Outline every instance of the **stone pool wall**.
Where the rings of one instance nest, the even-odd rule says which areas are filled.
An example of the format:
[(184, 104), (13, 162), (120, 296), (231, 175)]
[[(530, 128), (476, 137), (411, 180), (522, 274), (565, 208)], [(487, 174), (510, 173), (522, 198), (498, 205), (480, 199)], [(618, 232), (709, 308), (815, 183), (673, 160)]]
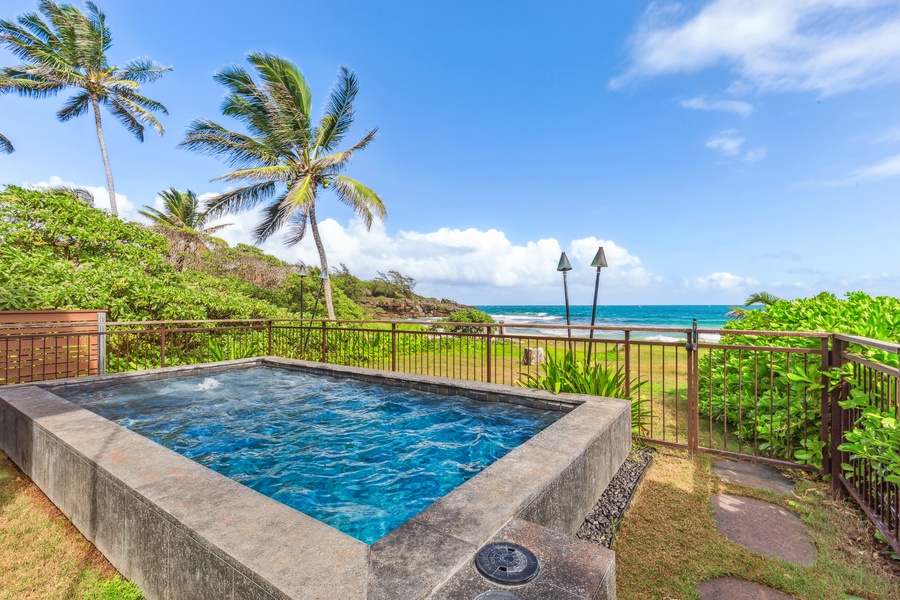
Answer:
[[(394, 600), (442, 596), (470, 570), (472, 557), (482, 545), (517, 522), (528, 522), (549, 532), (534, 539), (556, 539), (555, 554), (542, 551), (549, 564), (560, 563), (567, 543), (575, 557), (582, 542), (553, 533), (572, 534), (627, 456), (630, 446), (630, 415), (628, 402), (579, 396), (554, 396), (549, 392), (271, 358), (65, 380), (51, 384), (0, 387), (0, 447), (125, 576), (135, 581), (148, 599), (243, 598), (288, 599), (311, 598), (381, 598)], [(567, 415), (441, 499), (371, 546), (233, 481), (116, 424), (68, 402), (52, 392), (59, 387), (103, 387), (117, 383), (213, 373), (262, 365), (448, 394), (458, 394), (486, 402), (513, 402), (538, 408), (567, 411)], [(580, 591), (570, 593), (550, 570), (529, 586), (559, 591), (558, 598), (614, 598), (614, 561), (612, 553), (592, 553), (593, 558), (582, 566)], [(514, 591), (523, 597), (530, 596), (527, 585)], [(484, 589), (500, 588), (479, 582)]]

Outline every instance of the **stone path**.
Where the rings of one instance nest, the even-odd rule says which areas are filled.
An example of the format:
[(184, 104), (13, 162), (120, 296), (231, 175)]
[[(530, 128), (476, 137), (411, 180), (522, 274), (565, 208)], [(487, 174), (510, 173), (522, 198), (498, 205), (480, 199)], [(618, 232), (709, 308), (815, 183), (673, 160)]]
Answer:
[(712, 473), (728, 483), (754, 488), (765, 489), (780, 494), (789, 494), (793, 488), (793, 482), (775, 468), (760, 464), (747, 461), (716, 460), (712, 467)]
[[(798, 564), (813, 564), (817, 557), (816, 548), (799, 516), (782, 506), (760, 500), (727, 494), (715, 494), (711, 498), (718, 530), (725, 537), (757, 553), (778, 558)], [(784, 496), (793, 490), (793, 483), (776, 469), (756, 463), (719, 460), (712, 465), (712, 472), (727, 483), (771, 491)], [(699, 584), (700, 600), (785, 600), (792, 597), (788, 594), (757, 584), (729, 577), (721, 577)]]
[(813, 564), (816, 559), (816, 548), (808, 534), (804, 523), (795, 513), (778, 505), (759, 500), (725, 494), (714, 494), (711, 499), (719, 532), (727, 538), (757, 553), (778, 558), (798, 564)]
[(729, 577), (720, 577), (715, 579), (703, 582), (699, 586), (700, 600), (791, 600), (791, 595), (754, 583)]

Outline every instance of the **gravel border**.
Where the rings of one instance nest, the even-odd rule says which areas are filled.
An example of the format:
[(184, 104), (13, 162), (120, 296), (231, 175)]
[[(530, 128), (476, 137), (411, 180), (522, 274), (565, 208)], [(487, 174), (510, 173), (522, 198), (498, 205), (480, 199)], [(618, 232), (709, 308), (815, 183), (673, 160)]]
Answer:
[(584, 521), (576, 534), (577, 538), (589, 541), (607, 548), (611, 548), (615, 534), (630, 504), (634, 494), (652, 460), (655, 449), (645, 446), (633, 451), (613, 478), (604, 492)]

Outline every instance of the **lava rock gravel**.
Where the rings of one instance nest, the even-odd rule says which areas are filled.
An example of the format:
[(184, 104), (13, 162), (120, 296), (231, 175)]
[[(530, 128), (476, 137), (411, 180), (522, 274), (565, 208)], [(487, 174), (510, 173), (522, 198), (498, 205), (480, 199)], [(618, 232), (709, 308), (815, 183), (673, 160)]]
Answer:
[(607, 548), (611, 547), (617, 529), (646, 470), (651, 462), (654, 449), (649, 447), (642, 447), (634, 450), (610, 482), (606, 490), (588, 515), (576, 534), (578, 538), (592, 542)]

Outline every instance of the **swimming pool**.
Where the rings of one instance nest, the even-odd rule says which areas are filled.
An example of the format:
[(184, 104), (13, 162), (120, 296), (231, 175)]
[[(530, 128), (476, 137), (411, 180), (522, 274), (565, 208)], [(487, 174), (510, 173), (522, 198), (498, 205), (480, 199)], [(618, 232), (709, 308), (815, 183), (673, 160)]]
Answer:
[[(354, 598), (374, 600), (473, 597), (497, 586), (480, 578), (471, 560), (486, 542), (511, 541), (533, 549), (546, 567), (528, 586), (545, 590), (556, 584), (568, 590), (580, 578), (572, 576), (576, 565), (585, 577), (583, 598), (614, 599), (615, 562), (612, 553), (571, 537), (628, 454), (631, 437), (629, 403), (621, 400), (551, 393), (541, 390), (266, 357), (0, 387), (0, 448), (123, 575), (136, 582), (148, 600), (171, 598), (226, 598), (254, 600), (299, 600), (325, 598)], [(242, 383), (240, 397), (249, 396), (245, 376), (258, 366), (280, 370), (474, 400), (482, 411), (512, 405), (559, 412), (559, 419), (459, 485), (371, 545), (238, 482), (113, 421), (61, 397), (89, 390), (100, 394), (114, 386), (152, 382), (158, 384), (193, 377), (210, 389), (223, 374), (235, 374)]]
[(269, 367), (258, 367), (207, 376), (182, 377), (153, 381), (121, 384), (97, 390), (62, 390), (59, 395), (255, 490), (371, 545), (564, 415), (559, 411), (539, 410), (514, 404), (480, 402), (461, 396), (449, 396)]

